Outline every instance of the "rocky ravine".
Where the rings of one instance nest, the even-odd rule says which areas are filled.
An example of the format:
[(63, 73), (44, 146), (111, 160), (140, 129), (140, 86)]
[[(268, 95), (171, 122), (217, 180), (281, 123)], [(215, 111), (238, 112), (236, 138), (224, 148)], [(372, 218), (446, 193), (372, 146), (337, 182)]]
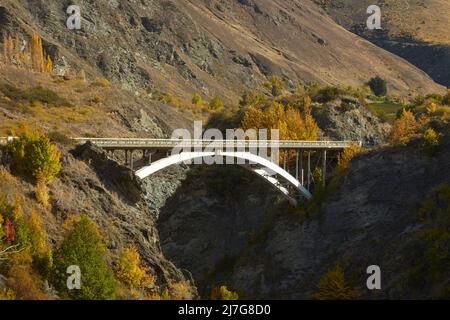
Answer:
[[(412, 298), (431, 297), (440, 283), (449, 283), (448, 275), (438, 283), (432, 281), (419, 290), (406, 282), (413, 260), (420, 258), (421, 252), (414, 251), (414, 231), (420, 228), (417, 210), (425, 195), (436, 185), (445, 182), (450, 184), (450, 176), (441, 174), (450, 170), (450, 142), (447, 137), (443, 152), (435, 157), (426, 156), (413, 146), (376, 150), (359, 156), (352, 161), (349, 171), (339, 182), (337, 189), (324, 202), (319, 212), (308, 218), (302, 217), (294, 213), (271, 191), (240, 169), (228, 168), (227, 175), (224, 168), (200, 170), (199, 174), (187, 179), (162, 209), (158, 224), (164, 253), (178, 265), (192, 272), (201, 293), (207, 293), (211, 285), (223, 283), (239, 291), (244, 298), (309, 298), (319, 278), (339, 262), (360, 289), (364, 298)], [(383, 289), (375, 296), (365, 289), (366, 274), (364, 269), (373, 264), (380, 265), (383, 275)], [(219, 177), (225, 181), (218, 185)]]

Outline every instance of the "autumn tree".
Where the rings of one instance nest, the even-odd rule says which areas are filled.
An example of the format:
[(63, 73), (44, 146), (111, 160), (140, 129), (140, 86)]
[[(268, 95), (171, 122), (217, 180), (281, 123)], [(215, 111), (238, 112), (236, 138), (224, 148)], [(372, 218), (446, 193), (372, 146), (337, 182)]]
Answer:
[(447, 93), (443, 100), (443, 104), (450, 105), (450, 87), (448, 90), (447, 88)]
[(338, 159), (338, 164), (336, 169), (338, 174), (342, 174), (343, 173), (347, 170), (349, 162), (359, 153), (363, 150), (362, 149), (360, 145), (354, 144), (347, 148), (346, 148), (339, 154)]
[[(101, 237), (96, 225), (86, 215), (82, 215), (80, 220), (75, 223), (55, 253), (54, 260), (54, 264), (55, 268), (53, 282), (55, 286), (61, 295), (72, 299), (83, 300), (101, 300), (114, 299), (115, 295), (115, 283), (112, 270), (105, 260), (107, 253), (107, 249), (103, 238)], [(67, 277), (66, 269), (72, 265), (76, 265), (80, 267), (82, 277), (81, 280), (82, 285), (80, 290), (68, 290), (66, 283)]]
[(38, 133), (26, 133), (8, 145), (8, 149), (12, 157), (14, 167), (18, 170), (35, 178), (38, 182), (40, 181), (47, 184), (52, 181), (54, 177), (58, 174), (61, 168), (60, 157), (60, 152), (55, 145), (51, 143), (49, 138), (42, 134)]
[(24, 213), (22, 205), (22, 200), (16, 196), (15, 204), (12, 212), (15, 230), (15, 242), (22, 248), (28, 248), (31, 244), (30, 235), (27, 222)]
[(53, 256), (51, 248), (49, 245), (46, 231), (44, 230), (40, 216), (36, 210), (32, 209), (27, 222), (27, 226), (28, 230), (31, 247), (31, 253), (33, 257), (33, 261), (34, 265), (39, 272), (43, 275), (48, 275), (51, 270), (53, 262)]
[(202, 105), (203, 103), (202, 98), (200, 94), (201, 93), (196, 92), (193, 97), (192, 100), (192, 104), (197, 105)]
[(390, 138), (391, 142), (396, 143), (406, 143), (412, 135), (416, 133), (419, 128), (419, 125), (413, 113), (409, 110), (403, 109), (400, 117), (394, 122)]
[(43, 47), (42, 38), (35, 32), (32, 33), (30, 44), (20, 38), (18, 33), (14, 39), (9, 35), (3, 34), (3, 62), (9, 65), (13, 65), (37, 72), (44, 72), (51, 73), (53, 69), (53, 62), (50, 56), (45, 53)]
[(154, 284), (154, 279), (149, 273), (147, 268), (143, 266), (141, 260), (140, 255), (135, 245), (131, 245), (122, 250), (120, 256), (119, 261), (119, 265), (118, 269), (117, 274), (118, 279), (130, 289), (134, 289), (141, 288)]
[(6, 233), (5, 234), (4, 224), (4, 220), (3, 216), (0, 211), (0, 248), (1, 250), (1, 246), (4, 240)]
[(440, 141), (441, 139), (441, 135), (432, 128), (428, 128), (423, 134), (422, 143), (422, 148), (427, 154), (432, 155), (436, 154), (439, 150), (441, 145)]
[(340, 265), (336, 265), (334, 268), (329, 270), (319, 281), (317, 285), (317, 291), (311, 296), (315, 300), (353, 300), (359, 298), (360, 294), (359, 290), (355, 287), (352, 287), (345, 278), (344, 273)]
[(214, 287), (211, 292), (211, 300), (237, 300), (239, 299), (239, 295), (235, 292), (231, 291), (225, 286), (221, 286), (217, 287)]
[(216, 111), (224, 108), (224, 105), (220, 97), (215, 97), (210, 103), (210, 109)]
[(48, 55), (47, 57), (45, 71), (48, 73), (52, 73), (53, 69), (53, 62), (50, 56)]

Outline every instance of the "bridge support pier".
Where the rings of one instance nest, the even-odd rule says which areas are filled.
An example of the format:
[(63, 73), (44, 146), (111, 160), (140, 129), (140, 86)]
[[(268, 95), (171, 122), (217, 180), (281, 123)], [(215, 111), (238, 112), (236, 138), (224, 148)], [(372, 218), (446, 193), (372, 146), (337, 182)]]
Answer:
[(327, 150), (324, 150), (323, 155), (323, 167), (322, 171), (323, 177), (323, 185), (325, 188), (326, 184), (327, 170)]
[(312, 152), (308, 151), (308, 155), (307, 170), (307, 189), (310, 190), (311, 178), (311, 153)]
[(129, 160), (130, 169), (133, 170), (134, 164), (134, 152), (132, 149), (130, 152), (130, 162)]

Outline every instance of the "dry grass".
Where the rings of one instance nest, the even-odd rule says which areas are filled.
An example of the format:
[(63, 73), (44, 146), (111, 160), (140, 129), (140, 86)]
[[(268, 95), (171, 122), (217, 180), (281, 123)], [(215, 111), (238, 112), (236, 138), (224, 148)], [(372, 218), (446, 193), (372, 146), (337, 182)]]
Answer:
[(93, 136), (101, 136), (130, 135), (129, 130), (110, 116), (110, 112), (122, 101), (130, 102), (128, 96), (114, 87), (105, 79), (97, 79), (91, 83), (81, 79), (65, 80), (61, 77), (32, 73), (12, 67), (2, 67), (2, 80), (0, 80), (0, 97), (0, 136), (8, 134), (19, 126), (26, 124), (41, 128), (45, 131), (60, 131), (68, 135), (84, 135), (88, 133)]

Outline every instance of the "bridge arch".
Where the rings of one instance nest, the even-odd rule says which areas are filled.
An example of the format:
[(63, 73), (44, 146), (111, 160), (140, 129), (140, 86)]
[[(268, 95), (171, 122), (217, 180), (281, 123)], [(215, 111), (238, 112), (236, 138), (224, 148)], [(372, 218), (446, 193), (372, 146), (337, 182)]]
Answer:
[(312, 197), (311, 193), (294, 177), (288, 172), (276, 164), (260, 156), (247, 152), (182, 152), (178, 154), (172, 155), (157, 161), (135, 172), (136, 176), (142, 180), (170, 166), (182, 163), (189, 160), (193, 160), (197, 158), (201, 158), (217, 156), (227, 157), (245, 160), (249, 161), (259, 166), (259, 168), (249, 168), (256, 174), (275, 187), (289, 200), (291, 204), (296, 205), (297, 201), (290, 193), (287, 187), (282, 186), (280, 180), (274, 177), (273, 173), (275, 173), (285, 181), (298, 193), (308, 199)]

